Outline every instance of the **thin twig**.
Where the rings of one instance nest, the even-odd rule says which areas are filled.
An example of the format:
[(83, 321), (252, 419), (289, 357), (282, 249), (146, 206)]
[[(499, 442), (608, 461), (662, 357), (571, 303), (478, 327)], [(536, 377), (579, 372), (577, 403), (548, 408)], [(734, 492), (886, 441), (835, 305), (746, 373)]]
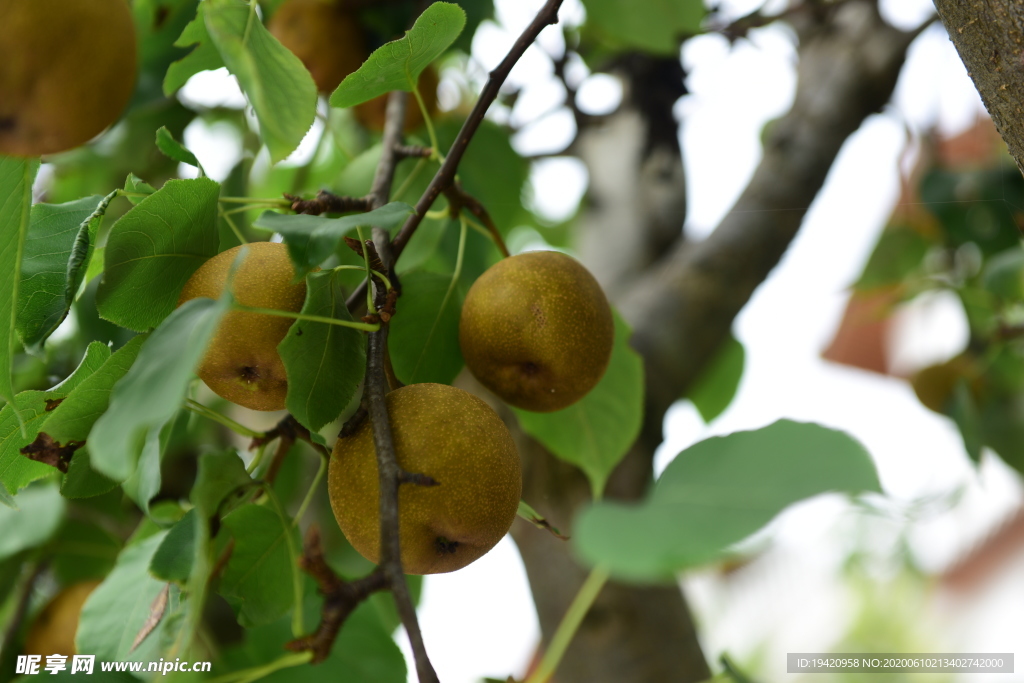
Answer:
[(444, 193), (449, 202), (450, 210), (452, 217), (456, 217), (462, 208), (467, 209), (483, 223), (493, 241), (504, 257), (509, 257), (510, 254), (495, 223), (481, 202), (464, 191), (459, 182), (454, 182), (451, 186), (445, 189)]
[[(557, 14), (563, 0), (548, 0), (528, 27), (521, 34), (500, 64), (492, 71), (473, 109), (461, 128), (444, 161), (415, 207), (415, 211), (407, 220), (392, 243), (393, 255), (396, 260), (440, 194), (452, 184), (459, 164), (469, 144), (484, 118), (486, 111), (496, 98), (503, 83), (514, 66), (544, 28), (557, 22)], [(349, 311), (357, 307), (365, 290), (363, 284), (348, 300)]]
[(325, 213), (338, 213), (361, 212), (369, 211), (372, 202), (370, 197), (361, 197), (339, 196), (325, 190), (321, 190), (314, 199), (307, 200), (291, 194), (285, 194), (284, 197), (291, 202), (291, 209), (297, 213), (302, 214), (319, 215)]

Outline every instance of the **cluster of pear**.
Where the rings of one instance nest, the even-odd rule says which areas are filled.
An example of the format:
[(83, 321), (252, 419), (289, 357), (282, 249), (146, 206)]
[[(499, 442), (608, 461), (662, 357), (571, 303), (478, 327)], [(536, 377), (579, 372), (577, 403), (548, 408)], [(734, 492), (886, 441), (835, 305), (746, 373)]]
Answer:
[(64, 151), (83, 144), (116, 121), (127, 104), (134, 90), (137, 66), (135, 27), (127, 0), (0, 0), (0, 154), (32, 157)]
[[(345, 77), (358, 69), (370, 54), (363, 28), (354, 9), (344, 0), (286, 0), (268, 20), (268, 29), (281, 43), (298, 57), (310, 72), (319, 91), (328, 94), (334, 91)], [(381, 96), (352, 108), (356, 118), (365, 128), (381, 132), (384, 126), (387, 96)], [(421, 73), (417, 86), (430, 115), (434, 116), (438, 110), (437, 89), (439, 81), (437, 71), (430, 67)], [(405, 131), (412, 131), (422, 127), (424, 120), (419, 108), (413, 104), (406, 110)]]
[[(399, 501), (403, 567), (410, 573), (421, 574), (454, 571), (481, 557), (503, 537), (515, 518), (521, 493), (520, 461), (510, 433), (495, 411), (478, 398), (453, 386), (425, 383), (406, 386), (389, 393), (386, 398), (398, 464), (407, 472), (429, 475), (439, 487), (402, 486)], [(555, 411), (577, 402), (597, 384), (608, 366), (613, 338), (611, 307), (593, 276), (573, 258), (557, 252), (529, 252), (502, 260), (479, 277), (467, 294), (460, 321), (460, 345), (469, 370), (503, 401), (527, 410)], [(240, 309), (224, 316), (196, 372), (216, 394), (257, 411), (284, 409), (288, 382), (277, 347), (289, 330), (290, 319)], [(299, 312), (305, 296), (305, 285), (294, 282), (293, 267), (284, 244), (264, 242), (246, 245), (246, 257), (236, 265), (241, 246), (225, 251), (202, 265), (184, 287), (179, 304), (196, 297), (220, 297), (233, 267), (232, 292), (237, 302), (248, 307)], [(338, 524), (355, 549), (374, 562), (380, 558), (378, 469), (371, 422), (367, 420), (350, 436), (340, 439), (334, 449), (329, 470), (329, 496)]]

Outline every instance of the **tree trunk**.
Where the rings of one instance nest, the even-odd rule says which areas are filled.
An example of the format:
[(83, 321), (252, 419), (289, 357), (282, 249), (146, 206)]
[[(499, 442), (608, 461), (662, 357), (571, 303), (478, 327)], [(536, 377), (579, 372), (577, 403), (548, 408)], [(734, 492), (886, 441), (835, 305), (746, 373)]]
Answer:
[(1024, 172), (1024, 64), (1024, 44), (1021, 37), (1024, 32), (1024, 5), (1014, 0), (934, 0), (938, 14), (961, 58), (1000, 134), (1020, 169)]

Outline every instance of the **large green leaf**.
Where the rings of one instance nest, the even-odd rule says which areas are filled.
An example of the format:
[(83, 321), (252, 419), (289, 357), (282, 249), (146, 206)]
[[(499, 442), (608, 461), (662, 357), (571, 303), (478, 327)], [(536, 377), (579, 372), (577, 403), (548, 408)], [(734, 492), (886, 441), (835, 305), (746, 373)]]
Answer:
[(731, 335), (706, 368), (701, 372), (687, 396), (698, 410), (705, 422), (709, 423), (721, 414), (733, 400), (741, 380), (745, 362), (744, 346)]
[(402, 276), (403, 295), (399, 300), (396, 314), (392, 321), (388, 339), (389, 354), (396, 374), (401, 381), (407, 384), (428, 382), (450, 384), (464, 365), (459, 345), (458, 328), (464, 293), (458, 285), (449, 292), (452, 277), (429, 272), (414, 271)]
[(163, 93), (170, 97), (194, 75), (202, 71), (218, 69), (224, 66), (224, 62), (210, 38), (206, 25), (204, 13), (206, 3), (200, 3), (195, 18), (185, 26), (174, 45), (183, 48), (195, 45), (194, 49), (186, 55), (168, 66), (163, 82)]
[[(296, 320), (278, 347), (288, 378), (286, 405), (290, 413), (311, 432), (315, 432), (338, 417), (351, 400), (363, 377), (365, 369), (365, 334), (352, 328), (318, 322)], [(306, 279), (307, 292), (302, 314), (352, 321), (345, 302), (346, 298), (335, 271), (323, 271), (309, 274)]]
[(578, 551), (588, 562), (605, 563), (616, 577), (638, 581), (668, 581), (681, 569), (708, 562), (722, 555), (728, 547), (763, 527), (788, 505), (820, 493), (881, 491), (873, 462), (862, 445), (847, 434), (817, 425), (782, 420), (762, 429), (706, 439), (685, 450), (666, 468), (649, 497), (641, 504), (597, 503), (582, 513), (572, 535)]
[(631, 329), (616, 313), (614, 346), (608, 368), (599, 383), (580, 401), (562, 410), (548, 413), (535, 413), (514, 408), (522, 428), (543, 444), (556, 456), (579, 467), (588, 476), (595, 497), (600, 497), (609, 474), (621, 460), (637, 437), (642, 423), (643, 391), (643, 360), (629, 345)]
[(197, 533), (197, 521), (196, 509), (193, 508), (186, 513), (170, 530), (159, 546), (150, 563), (150, 571), (155, 577), (167, 581), (184, 582), (188, 580), (193, 564)]
[(466, 12), (457, 5), (445, 2), (435, 2), (426, 9), (403, 38), (387, 43), (374, 51), (360, 68), (346, 77), (331, 96), (330, 106), (342, 108), (349, 107), (368, 101), (393, 90), (411, 91), (415, 89), (420, 73), (452, 45), (464, 28), (466, 21)]
[(595, 29), (606, 39), (625, 48), (638, 48), (642, 50), (665, 55), (677, 55), (682, 38), (701, 32), (701, 23), (707, 12), (703, 0), (646, 0), (641, 8), (632, 0), (582, 0), (587, 12), (587, 28)]
[(219, 592), (236, 610), (240, 624), (247, 627), (271, 623), (285, 614), (294, 606), (295, 594), (289, 589), (293, 584), (298, 567), (293, 561), (289, 548), (289, 535), (295, 548), (301, 545), (297, 531), (286, 517), (283, 521), (272, 509), (247, 503), (223, 518), (224, 531), (234, 540), (234, 547), (221, 579)]
[(133, 643), (150, 618), (152, 605), (167, 584), (152, 577), (148, 570), (153, 556), (167, 534), (162, 531), (125, 547), (119, 555), (115, 568), (90, 595), (82, 610), (76, 637), (76, 650), (93, 654), (101, 661), (145, 661), (159, 658), (160, 627), (149, 633), (136, 649), (132, 649)]
[(38, 159), (29, 160), (0, 156), (0, 399), (10, 403), (14, 400), (14, 390), (12, 380), (12, 366), (15, 349), (15, 334), (22, 253), (30, 221), (31, 190), (38, 166)]
[(399, 202), (393, 202), (373, 211), (336, 218), (305, 215), (286, 215), (267, 210), (253, 223), (254, 227), (280, 233), (283, 237), (298, 274), (304, 275), (314, 269), (338, 250), (344, 237), (358, 227), (373, 226), (390, 229), (402, 223), (413, 211), (412, 206)]
[(95, 470), (117, 481), (125, 481), (134, 471), (150, 430), (159, 429), (176, 413), (185, 394), (194, 369), (201, 358), (220, 318), (230, 305), (228, 297), (217, 301), (200, 298), (187, 302), (171, 314), (149, 337), (129, 371), (113, 388), (108, 409), (94, 424), (89, 436), (91, 463)]
[(20, 453), (21, 449), (33, 442), (39, 432), (56, 410), (50, 410), (58, 400), (64, 399), (71, 394), (105, 363), (111, 354), (109, 348), (97, 341), (89, 345), (82, 361), (73, 374), (60, 384), (46, 391), (28, 391), (18, 394), (15, 400), (26, 430), (21, 430), (19, 420), (14, 411), (14, 405), (8, 403), (0, 411), (0, 482), (10, 493), (14, 493), (32, 481), (54, 474), (56, 470), (52, 466), (31, 460)]
[(175, 309), (182, 288), (195, 271), (218, 251), (217, 212), (219, 184), (206, 178), (169, 180), (160, 190), (145, 198), (120, 219), (112, 228), (105, 247), (103, 276), (97, 293), (97, 307), (102, 317), (123, 327), (141, 332), (157, 326)]
[(32, 207), (30, 223), (21, 261), (21, 277), (18, 295), (17, 330), (22, 342), (28, 347), (38, 348), (65, 318), (71, 302), (66, 301), (67, 277), (70, 258), (81, 229), (86, 231), (86, 246), (90, 241), (88, 220), (103, 201), (103, 197), (92, 196), (62, 204), (37, 204)]
[(238, 0), (206, 0), (205, 23), (208, 34), (228, 69), (237, 79), (254, 110), (260, 125), (261, 136), (274, 162), (282, 160), (294, 151), (313, 124), (316, 112), (317, 90), (311, 75), (298, 58), (269, 33), (257, 16), (255, 4)]
[(54, 485), (40, 485), (26, 489), (15, 496), (16, 509), (0, 506), (0, 529), (4, 529), (0, 536), (0, 560), (7, 558), (20, 551), (40, 545), (49, 539), (57, 530), (64, 515), (65, 503)]

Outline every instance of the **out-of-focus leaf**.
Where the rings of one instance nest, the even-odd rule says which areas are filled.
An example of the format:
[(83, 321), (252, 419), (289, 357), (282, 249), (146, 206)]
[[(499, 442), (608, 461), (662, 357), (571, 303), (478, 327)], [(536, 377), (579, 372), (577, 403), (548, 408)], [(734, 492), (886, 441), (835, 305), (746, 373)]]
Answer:
[(132, 651), (133, 643), (150, 616), (151, 606), (167, 584), (152, 577), (148, 570), (153, 556), (168, 532), (162, 531), (127, 546), (121, 551), (114, 569), (90, 595), (82, 610), (76, 635), (76, 650), (93, 654), (101, 661), (147, 661), (159, 658), (159, 632), (152, 632)]
[(134, 471), (149, 431), (161, 428), (177, 412), (193, 373), (221, 317), (230, 303), (226, 297), (218, 301), (200, 298), (187, 302), (171, 314), (151, 335), (129, 371), (112, 391), (109, 408), (93, 425), (89, 438), (90, 442), (105, 444), (103, 449), (90, 449), (91, 463), (94, 469), (114, 480), (123, 481)]
[(587, 12), (587, 28), (594, 28), (606, 39), (625, 48), (638, 48), (645, 51), (667, 55), (677, 55), (682, 38), (701, 32), (701, 23), (707, 11), (702, 0), (647, 0), (641, 10), (632, 0), (582, 0)]
[[(957, 246), (974, 242), (986, 256), (1020, 245), (1020, 232), (1015, 215), (1024, 204), (1024, 180), (1015, 166), (1002, 168), (960, 172), (934, 168), (923, 177), (920, 187), (921, 199), (937, 218), (948, 244)], [(954, 196), (957, 201), (949, 201)]]
[(577, 550), (590, 563), (605, 563), (615, 577), (634, 581), (670, 581), (677, 571), (718, 558), (731, 546), (764, 526), (789, 504), (826, 492), (880, 492), (880, 487), (873, 462), (862, 445), (847, 434), (820, 426), (783, 420), (761, 429), (706, 439), (683, 451), (665, 470), (648, 498), (641, 505), (601, 502), (582, 512), (573, 534)]
[(0, 561), (23, 550), (37, 546), (48, 540), (57, 530), (63, 517), (66, 506), (55, 485), (39, 485), (22, 491), (14, 497), (16, 508), (0, 507), (0, 529), (4, 529), (0, 536)]
[(709, 423), (725, 411), (734, 398), (742, 376), (745, 360), (745, 351), (741, 343), (730, 336), (712, 361), (702, 372), (689, 392), (688, 396), (700, 413), (705, 423)]

